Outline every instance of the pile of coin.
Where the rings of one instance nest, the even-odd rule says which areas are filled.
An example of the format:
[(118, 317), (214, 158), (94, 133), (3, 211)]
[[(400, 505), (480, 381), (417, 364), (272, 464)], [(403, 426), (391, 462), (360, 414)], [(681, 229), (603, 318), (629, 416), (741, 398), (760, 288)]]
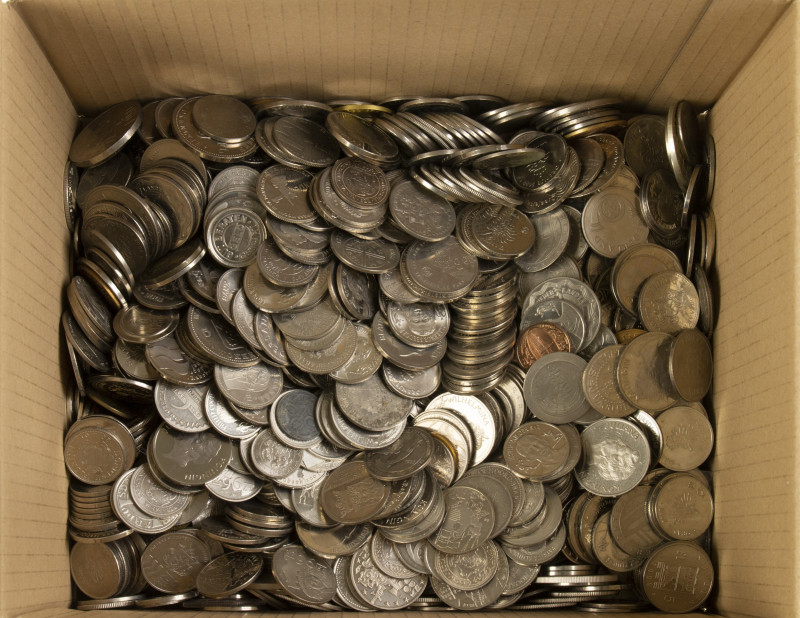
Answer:
[[(116, 105), (86, 124), (75, 140), (65, 174), (65, 211), (72, 236), (72, 273), (62, 322), (75, 382), (67, 403), (71, 422), (63, 446), (70, 483), (71, 566), (83, 609), (175, 606), (214, 611), (307, 608), (338, 610), (555, 608), (570, 606), (584, 611), (691, 610), (703, 606), (714, 579), (707, 553), (714, 504), (708, 477), (700, 470), (713, 448), (713, 426), (701, 401), (711, 387), (714, 298), (707, 273), (714, 259), (713, 144), (688, 102), (675, 103), (666, 116), (628, 114), (614, 98), (558, 106), (549, 102), (512, 103), (487, 95), (320, 102), (266, 97), (244, 102), (223, 94)], [(100, 582), (95, 564), (110, 565)]]

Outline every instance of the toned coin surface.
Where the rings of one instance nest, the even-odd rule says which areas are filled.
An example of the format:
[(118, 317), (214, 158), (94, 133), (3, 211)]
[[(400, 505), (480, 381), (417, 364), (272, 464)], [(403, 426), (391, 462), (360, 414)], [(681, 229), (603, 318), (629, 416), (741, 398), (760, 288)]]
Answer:
[(666, 150), (665, 137), (666, 126), (664, 118), (660, 116), (642, 115), (632, 122), (625, 133), (624, 142), (624, 149), (625, 161), (639, 177), (645, 176), (649, 173), (658, 170), (668, 170), (670, 166)]
[(669, 375), (672, 384), (680, 397), (690, 402), (701, 400), (707, 393), (711, 385), (713, 369), (712, 351), (709, 340), (698, 330), (693, 328), (680, 331), (675, 337), (669, 355)]
[(271, 429), (265, 427), (258, 434), (251, 444), (250, 451), (253, 466), (258, 472), (267, 477), (276, 478), (286, 477), (300, 467), (302, 460), (302, 451), (285, 445), (277, 439)]
[(242, 590), (252, 583), (258, 576), (264, 565), (263, 559), (257, 554), (238, 552), (231, 552), (222, 555), (207, 563), (197, 575), (196, 586), (199, 593), (205, 596), (213, 598), (219, 598), (228, 596)]
[(316, 604), (328, 602), (333, 599), (337, 589), (336, 580), (333, 570), (325, 560), (309, 553), (301, 547), (291, 545), (282, 547), (275, 552), (272, 561), (272, 571), (276, 581), (288, 592), (294, 597), (306, 602)]
[(676, 400), (675, 390), (670, 381), (668, 372), (669, 356), (673, 343), (672, 338), (667, 333), (648, 332), (637, 337), (628, 343), (620, 355), (616, 368), (617, 381), (622, 395), (634, 407), (650, 412), (658, 412), (667, 408), (674, 404)]
[(89, 122), (74, 139), (69, 152), (69, 159), (80, 167), (91, 167), (102, 163), (120, 151), (137, 130), (142, 122), (142, 106), (136, 101), (127, 101), (116, 105), (109, 108)]
[(364, 459), (368, 472), (376, 478), (389, 481), (406, 478), (425, 468), (431, 460), (434, 448), (433, 439), (425, 429), (409, 426), (404, 431), (400, 438), (387, 447), (367, 452)]
[(212, 556), (208, 546), (204, 541), (193, 534), (178, 531), (165, 534), (151, 541), (141, 556), (141, 567), (143, 576), (151, 586), (160, 592), (168, 594), (180, 594), (194, 589), (197, 575), (207, 563), (211, 561)]
[(226, 468), (231, 458), (231, 443), (227, 438), (223, 438), (212, 431), (202, 431), (198, 433), (185, 433), (163, 425), (153, 433), (151, 440), (153, 460), (150, 460), (168, 480), (181, 486), (200, 486), (213, 479)]
[(529, 409), (538, 419), (551, 423), (566, 423), (575, 421), (585, 414), (591, 407), (585, 397), (581, 383), (583, 373), (587, 362), (575, 354), (564, 352), (555, 352), (544, 356), (533, 364), (526, 375), (524, 387), (525, 399)]
[(706, 484), (696, 478), (693, 474), (675, 473), (665, 477), (655, 485), (649, 498), (649, 507), (655, 527), (671, 539), (688, 541), (696, 539), (706, 531), (712, 522), (714, 506), (713, 499)]
[(270, 409), (270, 425), (277, 438), (289, 446), (296, 448), (311, 448), (323, 440), (315, 418), (315, 410), (318, 398), (311, 392), (300, 389), (291, 389), (283, 392), (273, 403)]
[(378, 569), (371, 555), (369, 547), (365, 545), (353, 554), (349, 573), (355, 595), (361, 600), (373, 608), (386, 610), (401, 609), (410, 605), (421, 596), (428, 582), (428, 576), (421, 574), (415, 574), (407, 578), (399, 578), (390, 576)]
[(615, 572), (629, 572), (641, 565), (642, 559), (631, 555), (622, 550), (616, 542), (610, 532), (610, 522), (611, 514), (609, 510), (598, 517), (593, 528), (591, 541), (594, 554), (602, 565)]
[(214, 373), (215, 381), (221, 392), (229, 401), (244, 408), (252, 410), (262, 408), (272, 403), (281, 392), (283, 385), (283, 374), (277, 369), (263, 363), (259, 363), (251, 367), (243, 368), (233, 368), (222, 365), (216, 365)]
[(475, 590), (487, 584), (495, 575), (498, 567), (499, 553), (497, 545), (490, 540), (473, 550), (458, 554), (449, 554), (442, 552), (436, 552), (434, 563), (435, 573), (447, 584), (457, 589), (466, 591)]
[(638, 299), (639, 314), (643, 325), (647, 330), (664, 332), (674, 334), (681, 330), (694, 328), (698, 321), (700, 313), (699, 297), (696, 289), (690, 279), (681, 273), (669, 271), (665, 271), (651, 276), (644, 283), (640, 289)]
[(440, 528), (429, 538), (429, 542), (438, 550), (445, 553), (462, 553), (474, 550), (490, 538), (493, 529), (495, 517), (491, 502), (482, 492), (470, 487), (451, 487), (444, 492), (445, 506), (445, 517)]
[(569, 456), (570, 449), (566, 434), (557, 426), (542, 422), (530, 422), (522, 425), (511, 433), (506, 440), (503, 450), (503, 456), (509, 468), (517, 474), (526, 478), (537, 480), (547, 478), (560, 469), (566, 462)]
[(664, 545), (656, 550), (645, 563), (642, 568), (642, 586), (647, 599), (657, 608), (663, 611), (674, 613), (691, 611), (701, 606), (710, 593), (714, 580), (714, 570), (710, 559), (699, 545), (683, 541), (675, 541)]
[(663, 436), (663, 447), (659, 463), (669, 469), (679, 471), (687, 471), (697, 467), (707, 459), (711, 452), (714, 440), (713, 429), (707, 416), (695, 409), (688, 406), (676, 406), (661, 413), (656, 419)]
[(582, 213), (582, 228), (589, 246), (597, 253), (605, 257), (614, 258), (629, 247), (646, 241), (649, 231), (641, 217), (638, 196), (632, 191), (618, 187), (611, 187), (597, 193), (589, 199)]
[(366, 380), (357, 384), (349, 384), (337, 383), (335, 389), (337, 402), (343, 414), (351, 421), (364, 429), (372, 431), (383, 431), (395, 426), (410, 414), (413, 406), (413, 402), (390, 391), (384, 383), (380, 375), (374, 374)]
[(581, 435), (583, 457), (576, 471), (576, 478), (583, 487), (595, 495), (606, 496), (618, 496), (628, 491), (637, 485), (647, 472), (650, 461), (650, 448), (644, 433), (635, 425), (629, 421), (620, 419), (604, 419), (594, 423), (585, 429)]
[(326, 514), (339, 523), (350, 524), (362, 523), (376, 516), (382, 509), (389, 498), (392, 487), (386, 482), (376, 479), (369, 474), (364, 461), (351, 461), (339, 467), (330, 474), (323, 485), (321, 497), (322, 506)]
[(559, 351), (570, 352), (571, 348), (570, 340), (565, 331), (559, 327), (549, 323), (540, 323), (529, 327), (521, 333), (517, 341), (515, 350), (517, 363), (526, 371), (534, 362), (546, 354)]
[(622, 395), (616, 381), (616, 365), (625, 347), (624, 345), (610, 345), (596, 352), (589, 361), (583, 372), (582, 381), (584, 395), (591, 406), (605, 416), (620, 418), (632, 414), (637, 410)]
[(122, 566), (114, 545), (102, 543), (76, 543), (70, 553), (70, 569), (74, 582), (82, 592), (92, 599), (106, 599), (113, 596), (119, 588), (122, 575)]

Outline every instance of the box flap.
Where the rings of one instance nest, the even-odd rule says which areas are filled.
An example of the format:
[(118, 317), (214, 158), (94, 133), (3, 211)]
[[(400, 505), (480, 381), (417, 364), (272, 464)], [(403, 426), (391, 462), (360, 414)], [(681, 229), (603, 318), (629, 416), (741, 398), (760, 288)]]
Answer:
[[(179, 0), (161, 3), (105, 2), (94, 0), (22, 0), (21, 9), (79, 110), (90, 114), (120, 100), (157, 98), (169, 95), (214, 92), (245, 96), (280, 94), (324, 100), (344, 96), (377, 100), (395, 94), (453, 95), (474, 92), (495, 93), (517, 101), (540, 99), (575, 100), (613, 95), (644, 105), (651, 102), (662, 107), (680, 92), (704, 106), (714, 100), (785, 8), (787, 0), (730, 0), (651, 2), (632, 0), (504, 0), (490, 3), (482, 0), (338, 0), (242, 0), (225, 4), (208, 0)], [(701, 54), (714, 53), (714, 65)]]
[(61, 211), (64, 163), (75, 125), (75, 112), (64, 90), (14, 6), (0, 5), (0, 134), (4, 137), (0, 157), (0, 591), (0, 616), (24, 608), (65, 604), (71, 595), (66, 546), (66, 481), (61, 450), (65, 420), (59, 324), (61, 292), (65, 282), (67, 258), (67, 228)]
[(712, 129), (717, 142), (718, 164), (714, 199), (718, 233), (719, 319), (714, 340), (715, 365), (714, 402), (718, 436), (714, 463), (716, 511), (714, 534), (719, 582), (718, 608), (725, 616), (798, 616), (798, 458), (798, 302), (798, 206), (800, 199), (798, 192), (798, 37), (800, 33), (800, 12), (794, 4), (712, 109)]

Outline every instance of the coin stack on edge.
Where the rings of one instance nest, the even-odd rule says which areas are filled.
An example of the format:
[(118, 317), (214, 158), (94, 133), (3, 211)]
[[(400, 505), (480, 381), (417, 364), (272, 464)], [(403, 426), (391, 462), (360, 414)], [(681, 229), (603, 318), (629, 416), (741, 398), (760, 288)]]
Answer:
[(682, 613), (704, 607), (715, 577), (709, 551), (714, 506), (709, 474), (701, 469), (714, 447), (714, 428), (702, 401), (711, 386), (714, 297), (709, 275), (715, 252), (714, 141), (688, 101), (675, 103), (666, 115), (633, 114), (616, 98), (560, 105), (547, 101), (512, 103), (490, 95), (320, 102), (270, 96), (245, 101), (218, 94), (117, 104), (86, 123), (72, 144), (64, 176), (65, 215), (72, 238), (63, 330), (73, 375), (64, 448), (69, 487), (70, 566), (80, 609), (179, 606), (212, 611), (437, 609), (541, 609), (567, 607), (589, 612), (659, 610)]

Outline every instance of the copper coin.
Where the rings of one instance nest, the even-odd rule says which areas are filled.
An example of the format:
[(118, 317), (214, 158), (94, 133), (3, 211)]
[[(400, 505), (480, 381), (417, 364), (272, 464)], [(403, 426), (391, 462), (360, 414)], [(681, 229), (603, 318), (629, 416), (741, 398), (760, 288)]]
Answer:
[(564, 330), (554, 324), (540, 323), (529, 327), (519, 336), (516, 347), (516, 362), (526, 371), (536, 360), (549, 353), (562, 351), (571, 352), (570, 340)]

